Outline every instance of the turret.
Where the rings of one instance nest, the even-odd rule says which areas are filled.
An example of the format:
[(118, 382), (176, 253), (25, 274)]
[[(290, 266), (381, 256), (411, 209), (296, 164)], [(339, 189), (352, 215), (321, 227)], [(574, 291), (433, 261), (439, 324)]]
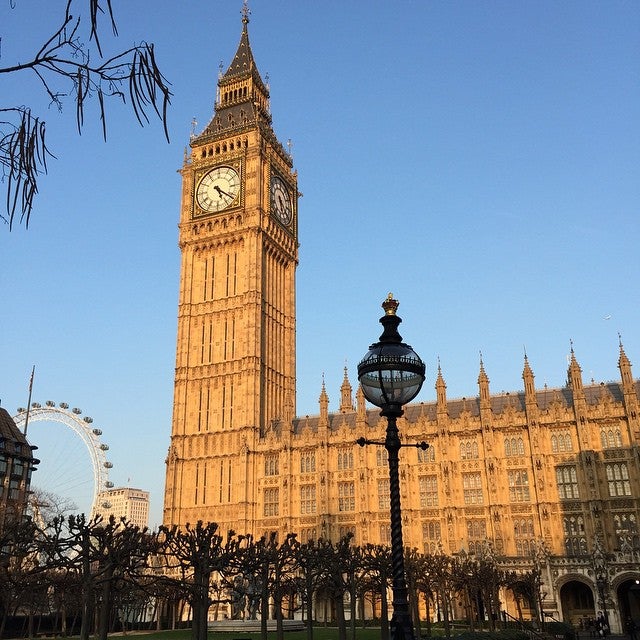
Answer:
[(319, 421), (319, 427), (328, 427), (328, 412), (329, 398), (326, 391), (325, 383), (323, 374), (321, 393), (319, 397), (320, 414)]
[(437, 396), (437, 415), (439, 419), (441, 418), (446, 419), (448, 414), (447, 409), (446, 384), (443, 378), (439, 358), (438, 361), (438, 372), (435, 385)]
[(366, 419), (366, 399), (363, 391), (361, 386), (359, 385), (356, 393), (357, 415), (357, 421), (365, 423)]
[(478, 379), (477, 381), (479, 386), (480, 400), (480, 405), (481, 413), (483, 409), (490, 408), (490, 400), (489, 379), (484, 369), (482, 355), (480, 352), (480, 369)]
[(640, 406), (633, 379), (631, 364), (623, 348), (621, 337), (619, 335), (619, 345), (620, 353), (618, 362), (618, 366), (621, 374), (621, 384), (624, 403), (630, 430), (631, 440), (637, 442), (640, 438)]
[(343, 382), (341, 386), (341, 390), (340, 413), (350, 413), (354, 411), (353, 401), (352, 394), (352, 387), (349, 381), (348, 376), (348, 371), (346, 365), (344, 368), (344, 375)]
[(567, 376), (567, 383), (572, 393), (574, 414), (577, 426), (581, 449), (588, 450), (594, 449), (591, 441), (589, 432), (586, 428), (587, 418), (587, 406), (582, 379), (582, 371), (576, 359), (572, 342), (571, 344), (570, 361)]
[(524, 359), (524, 366), (522, 376), (524, 382), (525, 400), (526, 404), (532, 403), (536, 402), (534, 379), (534, 374), (529, 364), (527, 356), (525, 352)]

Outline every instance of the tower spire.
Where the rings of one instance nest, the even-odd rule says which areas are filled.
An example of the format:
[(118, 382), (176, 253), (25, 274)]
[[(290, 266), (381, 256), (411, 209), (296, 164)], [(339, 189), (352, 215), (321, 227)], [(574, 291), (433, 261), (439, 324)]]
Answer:
[(343, 382), (341, 386), (341, 390), (340, 413), (346, 413), (354, 411), (352, 393), (352, 387), (348, 378), (348, 370), (346, 365), (344, 368), (344, 373)]

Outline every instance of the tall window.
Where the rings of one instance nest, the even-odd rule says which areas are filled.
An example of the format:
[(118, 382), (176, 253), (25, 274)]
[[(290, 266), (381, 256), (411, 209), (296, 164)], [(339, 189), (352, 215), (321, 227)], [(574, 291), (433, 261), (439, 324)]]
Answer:
[(574, 556), (587, 555), (587, 548), (583, 516), (567, 516), (563, 518), (563, 530), (565, 538), (565, 548), (567, 555)]
[(628, 469), (626, 463), (610, 463), (605, 466), (609, 492), (610, 497), (623, 496), (630, 496), (631, 493)]
[(514, 519), (514, 536), (516, 551), (516, 555), (522, 557), (528, 557), (533, 553), (534, 527), (532, 518)]
[(486, 520), (472, 519), (474, 520), (467, 520), (467, 533), (469, 552), (470, 553), (480, 554), (482, 550), (484, 542), (487, 538), (486, 531)]
[(511, 502), (530, 502), (530, 492), (528, 478), (528, 474), (526, 470), (513, 470), (508, 472), (509, 498)]
[(339, 537), (342, 538), (350, 534), (353, 536), (353, 540), (355, 543), (355, 526), (353, 525), (341, 525), (338, 529)]
[(9, 500), (18, 500), (20, 497), (20, 481), (16, 478), (12, 478), (9, 483)]
[(353, 482), (340, 482), (338, 485), (338, 508), (340, 512), (355, 511), (355, 491)]
[(504, 439), (504, 448), (506, 457), (523, 456), (524, 454), (524, 443), (522, 437), (508, 437)]
[(479, 456), (478, 442), (474, 440), (462, 440), (460, 443), (460, 458), (464, 460), (465, 459), (477, 459)]
[(299, 537), (301, 542), (307, 542), (317, 539), (317, 534), (316, 530), (313, 526), (309, 528), (301, 528), (299, 531)]
[(617, 428), (610, 427), (601, 429), (600, 433), (601, 443), (603, 449), (612, 448), (617, 448), (622, 447), (621, 431)]
[(309, 484), (307, 485), (301, 485), (300, 489), (301, 503), (301, 514), (303, 515), (316, 513), (316, 488), (315, 484)]
[(569, 452), (573, 450), (572, 440), (571, 435), (569, 431), (561, 431), (554, 433), (551, 437), (551, 447), (553, 453), (558, 453)]
[(383, 466), (387, 466), (388, 462), (388, 455), (386, 449), (382, 447), (376, 447), (376, 464), (378, 467)]
[(378, 489), (378, 510), (390, 510), (390, 485), (388, 479), (379, 479), (377, 483)]
[(279, 512), (279, 488), (268, 488), (264, 490), (264, 516), (277, 516)]
[(481, 475), (480, 473), (468, 473), (462, 475), (463, 485), (463, 493), (465, 505), (470, 505), (483, 504), (483, 499)]
[(622, 549), (626, 547), (637, 548), (638, 542), (638, 532), (637, 521), (635, 513), (622, 513), (620, 514), (615, 514), (613, 518), (615, 531), (618, 543), (618, 547)]
[(418, 463), (426, 463), (435, 462), (435, 451), (433, 447), (429, 446), (426, 450), (418, 449)]
[(419, 486), (420, 504), (421, 508), (434, 507), (438, 506), (438, 496), (437, 475), (431, 475), (429, 476), (419, 476)]
[(279, 471), (278, 470), (278, 454), (270, 455), (265, 456), (265, 476), (271, 476), (278, 475)]
[(556, 468), (556, 476), (559, 495), (560, 499), (579, 499), (579, 492), (576, 467), (574, 466), (564, 466)]
[(433, 520), (422, 522), (422, 532), (424, 548), (424, 553), (437, 553), (439, 541), (441, 540), (441, 526), (439, 521)]
[(353, 448), (339, 448), (338, 453), (337, 464), (338, 470), (345, 470), (353, 468)]
[(380, 543), (383, 545), (391, 545), (391, 530), (389, 525), (381, 524), (379, 528), (380, 536)]
[(312, 473), (316, 471), (315, 451), (310, 450), (301, 452), (300, 461), (300, 469), (301, 473)]

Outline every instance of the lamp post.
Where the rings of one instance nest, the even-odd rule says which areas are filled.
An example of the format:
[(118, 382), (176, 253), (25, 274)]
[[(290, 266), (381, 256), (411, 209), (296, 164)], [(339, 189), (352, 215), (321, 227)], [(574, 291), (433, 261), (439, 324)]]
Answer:
[(609, 617), (607, 608), (606, 599), (607, 594), (606, 592), (608, 584), (607, 577), (604, 571), (596, 574), (596, 584), (598, 591), (602, 609), (604, 620), (608, 627), (608, 619)]
[[(393, 612), (391, 620), (391, 640), (414, 640), (413, 627), (409, 610), (404, 561), (404, 553), (402, 531), (402, 519), (398, 470), (400, 442), (396, 419), (403, 415), (402, 406), (412, 400), (418, 394), (425, 378), (425, 365), (409, 345), (403, 343), (397, 329), (402, 319), (395, 314), (399, 304), (390, 293), (382, 305), (386, 315), (379, 319), (384, 329), (378, 343), (373, 344), (358, 366), (358, 378), (366, 399), (381, 409), (380, 415), (387, 418), (385, 443), (371, 443), (384, 445), (388, 453), (390, 492)], [(361, 438), (358, 442), (363, 446), (371, 442)], [(426, 443), (414, 445), (426, 449)]]

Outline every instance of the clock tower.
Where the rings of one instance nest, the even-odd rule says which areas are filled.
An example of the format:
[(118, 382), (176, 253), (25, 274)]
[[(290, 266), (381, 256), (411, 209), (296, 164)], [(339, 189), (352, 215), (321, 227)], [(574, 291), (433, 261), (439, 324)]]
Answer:
[(256, 67), (248, 36), (248, 9), (244, 6), (240, 43), (228, 70), (219, 77), (214, 117), (202, 132), (193, 136), (181, 170), (182, 190), (179, 235), (181, 259), (172, 435), (167, 460), (163, 521), (166, 525), (216, 521), (222, 531), (254, 532), (259, 505), (255, 479), (259, 472), (255, 450), (268, 431), (291, 423), (295, 415), (295, 274), (298, 258), (298, 201), (297, 178), (290, 156), (274, 134), (269, 104), (269, 92)]

